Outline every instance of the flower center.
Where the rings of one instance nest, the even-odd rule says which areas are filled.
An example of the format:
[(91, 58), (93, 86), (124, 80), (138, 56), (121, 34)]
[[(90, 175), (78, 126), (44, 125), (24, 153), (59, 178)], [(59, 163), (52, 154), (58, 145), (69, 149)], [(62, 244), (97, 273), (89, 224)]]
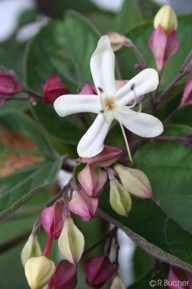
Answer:
[(113, 111), (115, 109), (116, 105), (116, 104), (113, 98), (106, 98), (104, 101), (104, 105), (105, 111)]

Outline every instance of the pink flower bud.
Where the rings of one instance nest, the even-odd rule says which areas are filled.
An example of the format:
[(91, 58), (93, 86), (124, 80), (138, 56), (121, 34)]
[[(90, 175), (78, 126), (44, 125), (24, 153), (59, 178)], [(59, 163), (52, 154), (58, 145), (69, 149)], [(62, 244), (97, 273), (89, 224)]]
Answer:
[(40, 216), (41, 223), (44, 229), (47, 233), (49, 236), (49, 234), (55, 239), (57, 239), (59, 236), (62, 230), (64, 223), (65, 213), (65, 209), (64, 202), (61, 200), (59, 200), (55, 202), (55, 204), (49, 207), (44, 208), (41, 213)]
[(42, 83), (42, 87), (44, 94), (44, 99), (45, 103), (49, 103), (52, 104), (57, 98), (58, 97), (62, 95), (67, 94), (69, 91), (69, 89), (63, 84), (61, 78), (56, 75), (51, 75), (46, 81), (43, 85)]
[(185, 85), (184, 91), (180, 106), (184, 106), (192, 104), (192, 75), (187, 81)]
[(76, 160), (77, 163), (84, 163), (91, 164), (94, 166), (105, 167), (103, 168), (107, 167), (116, 162), (120, 155), (121, 155), (122, 151), (114, 147), (110, 146), (104, 146), (104, 148), (102, 152), (95, 156), (91, 158), (85, 158), (81, 157)]
[(0, 94), (6, 95), (10, 95), (15, 93), (21, 90), (21, 86), (17, 81), (15, 77), (10, 73), (4, 73), (0, 72)]
[(181, 269), (174, 267), (172, 267), (169, 272), (167, 279), (168, 288), (171, 289), (192, 289), (192, 273), (190, 273)]
[(86, 82), (86, 83), (82, 89), (79, 94), (87, 94), (89, 95), (94, 94), (92, 95), (97, 94), (96, 90), (94, 86), (91, 86), (89, 82)]
[(97, 167), (93, 167), (92, 165), (87, 164), (85, 168), (78, 174), (78, 179), (82, 187), (89, 196), (94, 197), (98, 197), (105, 184), (107, 180), (107, 173), (103, 170), (102, 169)]
[(79, 215), (84, 221), (88, 221), (92, 219), (95, 215), (98, 207), (99, 199), (97, 198), (92, 198), (87, 195), (84, 191), (76, 190), (75, 192), (74, 190), (73, 196), (71, 200), (68, 204), (68, 209), (75, 214)]
[(152, 52), (154, 56), (158, 70), (161, 71), (164, 66), (173, 55), (177, 52), (179, 45), (178, 38), (175, 30), (171, 29), (167, 34), (160, 26), (154, 30), (151, 35), (149, 41), (149, 45)]
[(87, 284), (94, 288), (98, 288), (102, 287), (107, 280), (112, 277), (116, 270), (114, 266), (110, 261), (108, 256), (104, 255), (102, 256), (100, 256), (86, 260), (84, 268), (86, 277), (86, 280)]
[(77, 271), (76, 266), (75, 266), (66, 260), (61, 260), (63, 261), (60, 261), (56, 268), (54, 273), (50, 279), (48, 285), (48, 289), (71, 289), (75, 288), (75, 287), (77, 283)]

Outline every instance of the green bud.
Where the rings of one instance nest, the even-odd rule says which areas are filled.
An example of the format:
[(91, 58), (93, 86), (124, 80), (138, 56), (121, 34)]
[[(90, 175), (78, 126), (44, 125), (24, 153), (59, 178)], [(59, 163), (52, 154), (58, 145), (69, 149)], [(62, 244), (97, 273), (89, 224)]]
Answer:
[(114, 168), (118, 175), (122, 184), (129, 193), (138, 197), (143, 198), (151, 198), (152, 196), (152, 189), (149, 181), (147, 177), (142, 171), (135, 169), (125, 167), (121, 165), (116, 165), (115, 168)]
[(24, 267), (27, 260), (33, 257), (36, 257), (41, 256), (42, 252), (36, 235), (33, 233), (31, 233), (25, 245), (22, 250), (21, 255), (21, 260)]
[(62, 231), (58, 240), (58, 245), (60, 250), (63, 255), (67, 260), (75, 265), (78, 263), (81, 257), (84, 250), (84, 246), (85, 242), (83, 234), (81, 232), (74, 223), (71, 217), (67, 217), (64, 222), (64, 226)]
[(131, 197), (129, 193), (116, 179), (112, 179), (111, 181), (110, 179), (110, 202), (111, 206), (115, 212), (119, 214), (119, 215), (128, 216), (129, 213), (131, 209), (132, 204)]

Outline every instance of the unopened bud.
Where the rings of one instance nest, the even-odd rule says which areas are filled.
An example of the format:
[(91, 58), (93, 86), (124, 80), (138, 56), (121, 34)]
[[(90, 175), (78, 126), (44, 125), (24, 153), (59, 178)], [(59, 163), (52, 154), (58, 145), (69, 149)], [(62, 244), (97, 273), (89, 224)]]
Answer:
[(55, 239), (57, 239), (59, 236), (62, 230), (64, 223), (65, 212), (65, 208), (63, 200), (58, 200), (52, 206), (44, 208), (41, 213), (40, 216), (41, 223), (44, 229), (47, 233), (49, 236), (49, 234)]
[(126, 39), (124, 35), (119, 34), (115, 32), (109, 32), (108, 35), (112, 49), (114, 50), (112, 51), (117, 51), (121, 49), (123, 46), (125, 42), (125, 38)]
[(34, 257), (28, 260), (25, 265), (25, 273), (28, 283), (31, 288), (32, 289), (42, 289), (47, 283), (49, 279), (52, 275), (54, 273), (55, 267), (54, 263), (51, 260), (44, 256), (39, 256), (41, 257)]
[(107, 173), (103, 170), (101, 168), (95, 167), (91, 165), (87, 164), (85, 168), (78, 174), (78, 179), (82, 187), (88, 195), (94, 197), (98, 197), (104, 186), (107, 180)]
[(192, 276), (191, 272), (186, 271), (177, 267), (171, 267), (168, 274), (167, 278), (167, 282), (168, 286), (166, 286), (170, 289), (190, 289), (192, 288)]
[(90, 158), (87, 158), (81, 157), (76, 160), (77, 163), (83, 163), (92, 164), (93, 166), (104, 167), (104, 168), (109, 166), (117, 161), (122, 152), (122, 151), (114, 147), (110, 146), (104, 146), (104, 148), (102, 152), (95, 156)]
[(126, 289), (126, 288), (121, 279), (119, 275), (116, 275), (113, 280), (111, 285), (110, 289)]
[(178, 23), (176, 14), (172, 7), (168, 5), (164, 5), (157, 13), (154, 19), (154, 27), (157, 28), (160, 26), (166, 33), (172, 30), (172, 29), (176, 30), (177, 28)]
[(184, 106), (192, 104), (192, 77), (190, 77), (187, 81), (185, 85), (184, 91), (180, 106)]
[(92, 219), (95, 215), (98, 207), (99, 199), (97, 198), (92, 198), (85, 193), (84, 191), (76, 190), (75, 190), (72, 197), (71, 201), (68, 204), (68, 209), (75, 214), (79, 215), (84, 221), (88, 221)]
[(82, 89), (79, 93), (80, 94), (92, 95), (97, 94), (96, 90), (94, 86), (90, 86), (92, 85), (88, 82), (86, 82)]
[(99, 288), (103, 286), (108, 279), (112, 277), (116, 270), (114, 266), (110, 261), (108, 256), (104, 255), (103, 256), (99, 256), (94, 258), (91, 258), (85, 261), (85, 265), (84, 268), (86, 277), (86, 281), (88, 285), (94, 288)]
[(112, 179), (111, 181), (110, 179), (110, 202), (111, 206), (115, 212), (119, 214), (119, 215), (128, 216), (129, 213), (131, 209), (132, 205), (131, 197), (129, 193), (116, 179)]
[(13, 73), (13, 76), (12, 73), (6, 73), (0, 72), (0, 94), (6, 95), (10, 95), (15, 93), (21, 90), (21, 86), (16, 79)]
[(69, 89), (65, 86), (59, 76), (55, 75), (53, 75), (49, 77), (43, 85), (42, 83), (42, 87), (44, 94), (44, 99), (45, 103), (49, 103), (51, 104), (60, 96), (69, 93)]
[(25, 245), (22, 250), (21, 255), (21, 260), (24, 267), (27, 260), (33, 257), (36, 257), (41, 256), (42, 252), (36, 235), (33, 233), (31, 233)]
[(141, 198), (151, 198), (152, 196), (152, 189), (149, 181), (147, 177), (142, 171), (135, 169), (125, 167), (121, 165), (116, 165), (115, 167), (115, 171), (116, 171), (119, 177), (124, 188), (131, 194)]
[(73, 289), (76, 287), (77, 281), (77, 271), (76, 266), (75, 266), (66, 260), (61, 260), (63, 261), (60, 261), (56, 268), (54, 273), (50, 279), (48, 285), (48, 289)]
[(82, 255), (84, 250), (84, 246), (85, 242), (83, 234), (81, 232), (74, 223), (71, 217), (67, 217), (65, 220), (63, 229), (60, 236), (58, 240), (58, 245), (61, 252), (65, 258), (66, 259), (70, 262), (76, 265), (79, 261)]

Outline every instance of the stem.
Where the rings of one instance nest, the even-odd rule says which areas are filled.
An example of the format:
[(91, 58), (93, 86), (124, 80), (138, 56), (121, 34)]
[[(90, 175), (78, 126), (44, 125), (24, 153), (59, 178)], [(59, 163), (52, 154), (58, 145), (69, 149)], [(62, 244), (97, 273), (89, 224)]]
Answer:
[(181, 67), (180, 72), (182, 72), (187, 68), (190, 63), (192, 59), (192, 50), (191, 50), (186, 59), (184, 63)]
[(48, 237), (45, 248), (43, 252), (43, 256), (46, 256), (48, 259), (50, 255), (51, 245), (52, 247), (53, 238), (51, 234), (49, 234)]
[(132, 50), (136, 56), (139, 62), (143, 68), (147, 66), (146, 65), (144, 59), (139, 51), (132, 41), (130, 41), (127, 37), (124, 44), (124, 46), (129, 48), (132, 49)]
[(85, 250), (83, 254), (84, 255), (85, 255), (90, 252), (94, 249), (104, 241), (108, 238), (111, 237), (113, 237), (117, 230), (117, 229), (116, 225), (115, 227), (104, 235), (105, 236), (100, 239), (94, 244), (90, 247)]
[(122, 124), (119, 122), (121, 128), (125, 143), (128, 155), (128, 157), (131, 163), (133, 163), (133, 161), (131, 153), (128, 142), (125, 132), (125, 131)]
[(170, 115), (163, 121), (164, 126), (165, 125), (170, 122), (175, 115), (179, 112), (180, 112), (181, 107), (177, 107), (176, 109), (172, 111)]

